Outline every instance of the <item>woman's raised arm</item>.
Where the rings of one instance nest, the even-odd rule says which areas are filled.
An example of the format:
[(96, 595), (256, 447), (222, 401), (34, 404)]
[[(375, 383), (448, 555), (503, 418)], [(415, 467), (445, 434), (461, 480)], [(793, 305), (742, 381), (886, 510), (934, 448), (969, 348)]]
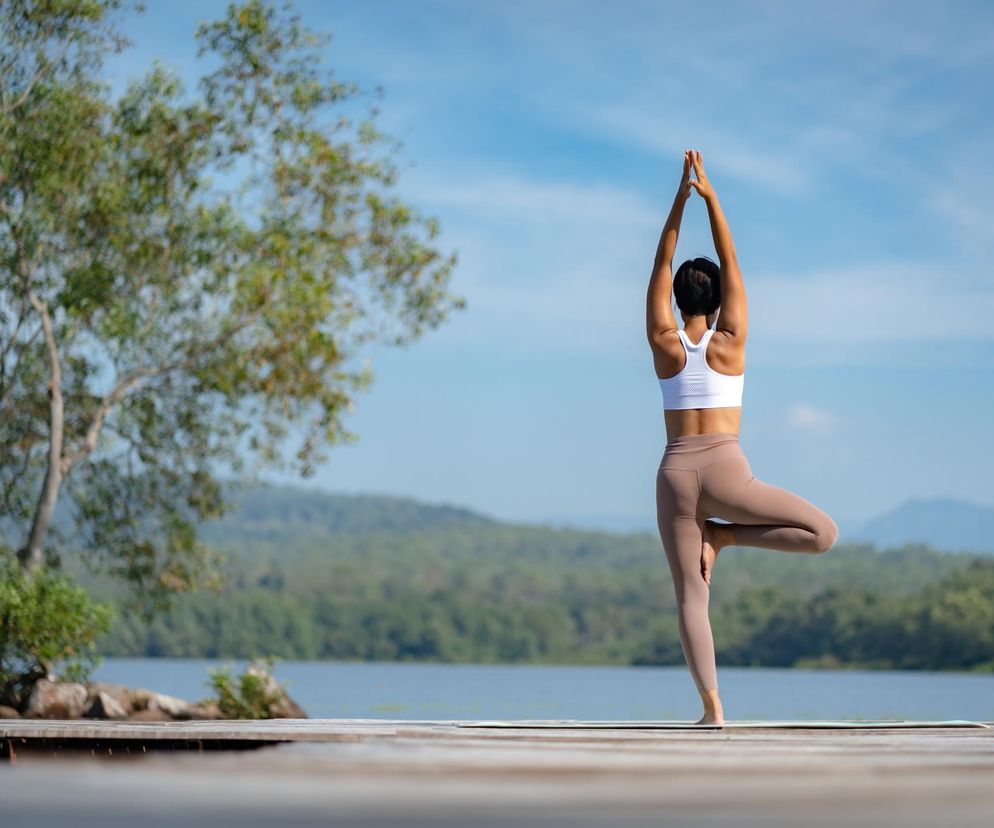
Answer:
[(672, 287), (672, 262), (675, 252), (685, 203), (692, 191), (690, 185), (691, 154), (689, 150), (685, 152), (683, 172), (679, 188), (659, 240), (647, 292), (647, 334), (650, 346), (657, 346), (663, 333), (677, 328), (672, 309), (671, 295)]
[(701, 152), (694, 151), (691, 158), (697, 179), (688, 183), (703, 197), (707, 205), (714, 244), (720, 265), (720, 280), (721, 300), (720, 309), (715, 328), (743, 341), (747, 334), (747, 306), (745, 289), (738, 263), (730, 229), (716, 194), (704, 170)]

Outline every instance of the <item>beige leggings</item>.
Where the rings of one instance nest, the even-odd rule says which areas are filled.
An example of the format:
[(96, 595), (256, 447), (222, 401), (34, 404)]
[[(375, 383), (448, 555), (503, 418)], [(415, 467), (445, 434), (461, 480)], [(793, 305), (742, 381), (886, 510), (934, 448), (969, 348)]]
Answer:
[(835, 522), (823, 511), (796, 494), (755, 479), (735, 433), (712, 433), (677, 437), (667, 443), (657, 475), (657, 523), (674, 584), (678, 609), (679, 632), (685, 659), (699, 691), (717, 688), (717, 673), (713, 640), (708, 614), (710, 586), (704, 581), (701, 569), (703, 525), (710, 516), (730, 521), (735, 545), (793, 552), (818, 553), (830, 549), (839, 535)]

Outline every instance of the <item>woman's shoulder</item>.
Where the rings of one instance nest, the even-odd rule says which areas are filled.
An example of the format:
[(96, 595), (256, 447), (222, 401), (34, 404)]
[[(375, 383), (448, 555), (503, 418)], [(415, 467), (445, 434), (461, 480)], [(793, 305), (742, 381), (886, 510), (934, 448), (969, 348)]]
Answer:
[(708, 366), (720, 373), (735, 375), (744, 373), (746, 344), (745, 336), (735, 336), (726, 331), (714, 329), (712, 332), (705, 351), (705, 356)]

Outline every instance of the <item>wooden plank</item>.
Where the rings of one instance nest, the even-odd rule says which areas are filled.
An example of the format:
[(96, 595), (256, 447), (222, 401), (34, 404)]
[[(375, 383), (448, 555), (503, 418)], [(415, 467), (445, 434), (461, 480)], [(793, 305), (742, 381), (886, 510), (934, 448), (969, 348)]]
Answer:
[(994, 729), (994, 723), (960, 720), (938, 721), (851, 721), (827, 722), (742, 720), (726, 722), (723, 726), (666, 721), (492, 720), (442, 720), (438, 721), (357, 719), (188, 720), (159, 722), (141, 722), (88, 719), (70, 720), (0, 719), (0, 737), (107, 739), (238, 739), (306, 741), (396, 735), (401, 728), (408, 734), (459, 730), (628, 731), (681, 731), (700, 732), (806, 730), (863, 730)]
[[(1, 823), (58, 826), (188, 825), (207, 822), (259, 826), (275, 824), (324, 825), (353, 817), (363, 825), (532, 826), (554, 816), (561, 826), (689, 824), (723, 826), (835, 826), (839, 824), (988, 826), (994, 806), (994, 728), (942, 723), (879, 722), (880, 727), (779, 727), (769, 721), (722, 729), (659, 728), (645, 722), (525, 721), (510, 727), (476, 727), (463, 721), (301, 720), (156, 722), (152, 723), (0, 720), (0, 734), (10, 742), (42, 732), (71, 736), (98, 731), (117, 757), (131, 748), (134, 733), (150, 733), (148, 754), (116, 763), (26, 757), (0, 776)], [(269, 745), (260, 751), (162, 752), (154, 747), (199, 734), (211, 745), (236, 744), (238, 737)]]
[(560, 728), (661, 729), (713, 729), (717, 728), (732, 729), (846, 729), (909, 728), (916, 729), (937, 727), (941, 728), (964, 727), (984, 728), (994, 726), (987, 723), (967, 720), (921, 721), (897, 720), (837, 721), (802, 721), (730, 720), (721, 725), (700, 724), (678, 721), (621, 721), (601, 720), (597, 721), (561, 720), (485, 720), (481, 721), (466, 721), (458, 723), (460, 727), (493, 727), (516, 728), (527, 727)]
[(87, 719), (68, 720), (0, 719), (0, 736), (14, 735), (30, 737), (76, 736), (89, 738), (127, 736), (174, 738), (178, 735), (199, 738), (271, 737), (275, 735), (302, 738), (339, 733), (394, 734), (399, 727), (423, 729), (486, 729), (495, 728), (518, 729), (585, 730), (590, 729), (622, 730), (809, 729), (860, 729), (991, 728), (989, 723), (960, 720), (930, 722), (894, 721), (859, 722), (818, 722), (730, 721), (722, 725), (698, 725), (684, 722), (621, 721), (531, 720), (480, 721), (472, 720), (437, 721), (321, 719), (222, 720), (187, 720), (160, 722), (140, 722)]

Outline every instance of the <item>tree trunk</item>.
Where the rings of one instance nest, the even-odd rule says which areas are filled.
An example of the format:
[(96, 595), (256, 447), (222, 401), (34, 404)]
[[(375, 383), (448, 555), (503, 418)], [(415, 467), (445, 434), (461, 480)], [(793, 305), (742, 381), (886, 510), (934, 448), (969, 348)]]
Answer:
[(64, 436), (64, 403), (61, 386), (61, 367), (48, 308), (33, 292), (29, 290), (29, 298), (41, 317), (49, 358), (51, 375), (48, 388), (50, 426), (48, 464), (28, 540), (23, 548), (18, 551), (18, 557), (25, 572), (30, 575), (44, 564), (44, 543), (51, 524), (63, 477), (62, 459)]
[(19, 553), (19, 559), (26, 572), (31, 573), (43, 565), (44, 542), (50, 527), (62, 481), (63, 409), (62, 389), (55, 382), (49, 388), (50, 410), (50, 438), (48, 458), (48, 464), (28, 540)]

